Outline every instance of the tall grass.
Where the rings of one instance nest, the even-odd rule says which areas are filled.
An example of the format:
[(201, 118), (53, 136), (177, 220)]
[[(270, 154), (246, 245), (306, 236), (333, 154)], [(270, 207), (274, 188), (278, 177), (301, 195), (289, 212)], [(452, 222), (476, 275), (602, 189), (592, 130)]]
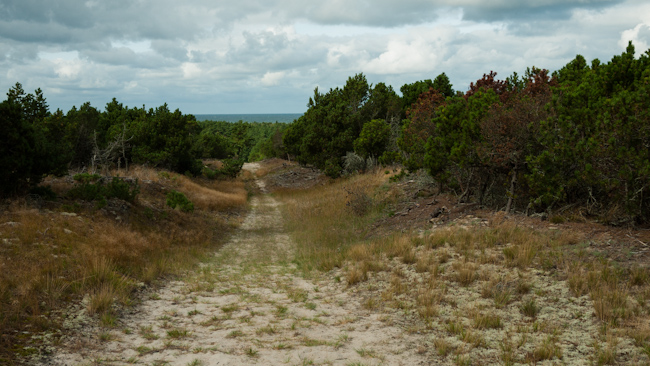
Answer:
[[(314, 269), (325, 271), (341, 266), (351, 245), (361, 240), (368, 231), (369, 225), (378, 215), (390, 195), (377, 189), (388, 179), (382, 171), (371, 174), (358, 175), (335, 181), (325, 186), (320, 186), (316, 189), (306, 190), (290, 190), (277, 192), (276, 196), (285, 202), (284, 209), (288, 228), (293, 234), (298, 246), (296, 261), (301, 268), (307, 271)], [(368, 205), (365, 215), (358, 215), (350, 207), (349, 191), (365, 194), (371, 199), (365, 203)]]

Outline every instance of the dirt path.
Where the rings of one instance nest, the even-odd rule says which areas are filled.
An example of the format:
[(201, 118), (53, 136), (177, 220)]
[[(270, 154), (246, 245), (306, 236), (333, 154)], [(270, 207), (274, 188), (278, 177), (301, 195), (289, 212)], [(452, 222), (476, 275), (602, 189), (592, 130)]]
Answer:
[[(97, 341), (74, 347), (75, 342), (68, 342), (67, 347), (53, 358), (52, 365), (120, 365), (133, 364), (156, 365), (378, 365), (428, 365), (436, 363), (426, 359), (424, 346), (420, 342), (422, 337), (408, 332), (389, 315), (363, 309), (360, 300), (342, 284), (330, 278), (308, 280), (299, 275), (291, 262), (294, 248), (289, 236), (284, 230), (278, 201), (265, 194), (252, 198), (250, 212), (237, 234), (199, 270), (178, 281), (173, 281), (146, 300), (135, 314), (124, 319), (118, 327), (93, 335)], [(253, 172), (260, 166), (247, 163), (244, 168)], [(263, 183), (258, 181), (261, 191), (265, 191)]]

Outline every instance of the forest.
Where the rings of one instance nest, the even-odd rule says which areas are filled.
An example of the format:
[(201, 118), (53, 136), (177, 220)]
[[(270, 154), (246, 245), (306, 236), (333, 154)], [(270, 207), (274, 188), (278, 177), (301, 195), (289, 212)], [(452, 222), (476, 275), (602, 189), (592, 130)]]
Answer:
[[(63, 175), (70, 169), (96, 171), (111, 166), (124, 167), (130, 164), (144, 164), (194, 176), (203, 175), (210, 178), (236, 175), (244, 162), (273, 157), (289, 158), (322, 170), (332, 178), (379, 165), (396, 165), (404, 167), (404, 175), (424, 168), (433, 178), (439, 191), (456, 193), (460, 201), (473, 201), (490, 208), (531, 213), (548, 213), (580, 206), (580, 215), (592, 216), (610, 224), (645, 224), (650, 217), (650, 50), (636, 58), (634, 46), (630, 43), (625, 52), (604, 63), (596, 59), (589, 63), (580, 55), (555, 72), (530, 66), (522, 76), (514, 73), (501, 80), (492, 71), (470, 84), (466, 92), (454, 91), (447, 74), (401, 86), (401, 96), (385, 83), (369, 84), (364, 74), (350, 76), (344, 85), (322, 93), (317, 87), (309, 99), (306, 113), (292, 124), (258, 123), (197, 122), (194, 116), (170, 110), (167, 104), (151, 109), (125, 106), (114, 99), (101, 111), (87, 103), (67, 111), (50, 112), (42, 90), (27, 94), (19, 83), (10, 89), (0, 107), (3, 143), (0, 149), (0, 196), (5, 197), (33, 192), (46, 175)], [(221, 169), (214, 170), (203, 165), (201, 159), (222, 159), (225, 163)]]

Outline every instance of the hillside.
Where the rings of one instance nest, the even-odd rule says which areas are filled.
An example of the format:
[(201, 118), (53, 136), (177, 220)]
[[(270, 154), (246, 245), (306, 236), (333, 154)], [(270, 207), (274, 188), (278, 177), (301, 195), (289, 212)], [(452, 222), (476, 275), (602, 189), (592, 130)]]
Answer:
[[(194, 266), (226, 241), (230, 232), (239, 225), (247, 206), (247, 192), (242, 181), (212, 181), (204, 179), (191, 179), (175, 173), (136, 166), (128, 170), (112, 171), (109, 177), (84, 175), (47, 178), (45, 183), (50, 187), (48, 192), (5, 201), (0, 216), (0, 362), (11, 364), (17, 359), (28, 359), (47, 356), (53, 344), (59, 344), (61, 337), (79, 330), (68, 326), (74, 311), (84, 309), (89, 317), (81, 323), (112, 328), (125, 312), (131, 311), (141, 303), (140, 295)], [(193, 203), (193, 210), (172, 209), (167, 201), (171, 192), (180, 192)]]

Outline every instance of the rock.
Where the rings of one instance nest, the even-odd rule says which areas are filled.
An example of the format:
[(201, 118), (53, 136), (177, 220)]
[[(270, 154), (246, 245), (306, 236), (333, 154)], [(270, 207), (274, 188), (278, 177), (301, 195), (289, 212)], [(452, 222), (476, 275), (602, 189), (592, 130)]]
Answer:
[(64, 228), (63, 230), (65, 234), (73, 234), (73, 232), (71, 230), (67, 229)]
[(19, 226), (22, 224), (18, 222), (6, 222), (1, 225), (0, 226), (5, 226), (14, 227)]
[(75, 213), (65, 212), (61, 212), (62, 217), (63, 216), (71, 217), (75, 217), (78, 215)]

